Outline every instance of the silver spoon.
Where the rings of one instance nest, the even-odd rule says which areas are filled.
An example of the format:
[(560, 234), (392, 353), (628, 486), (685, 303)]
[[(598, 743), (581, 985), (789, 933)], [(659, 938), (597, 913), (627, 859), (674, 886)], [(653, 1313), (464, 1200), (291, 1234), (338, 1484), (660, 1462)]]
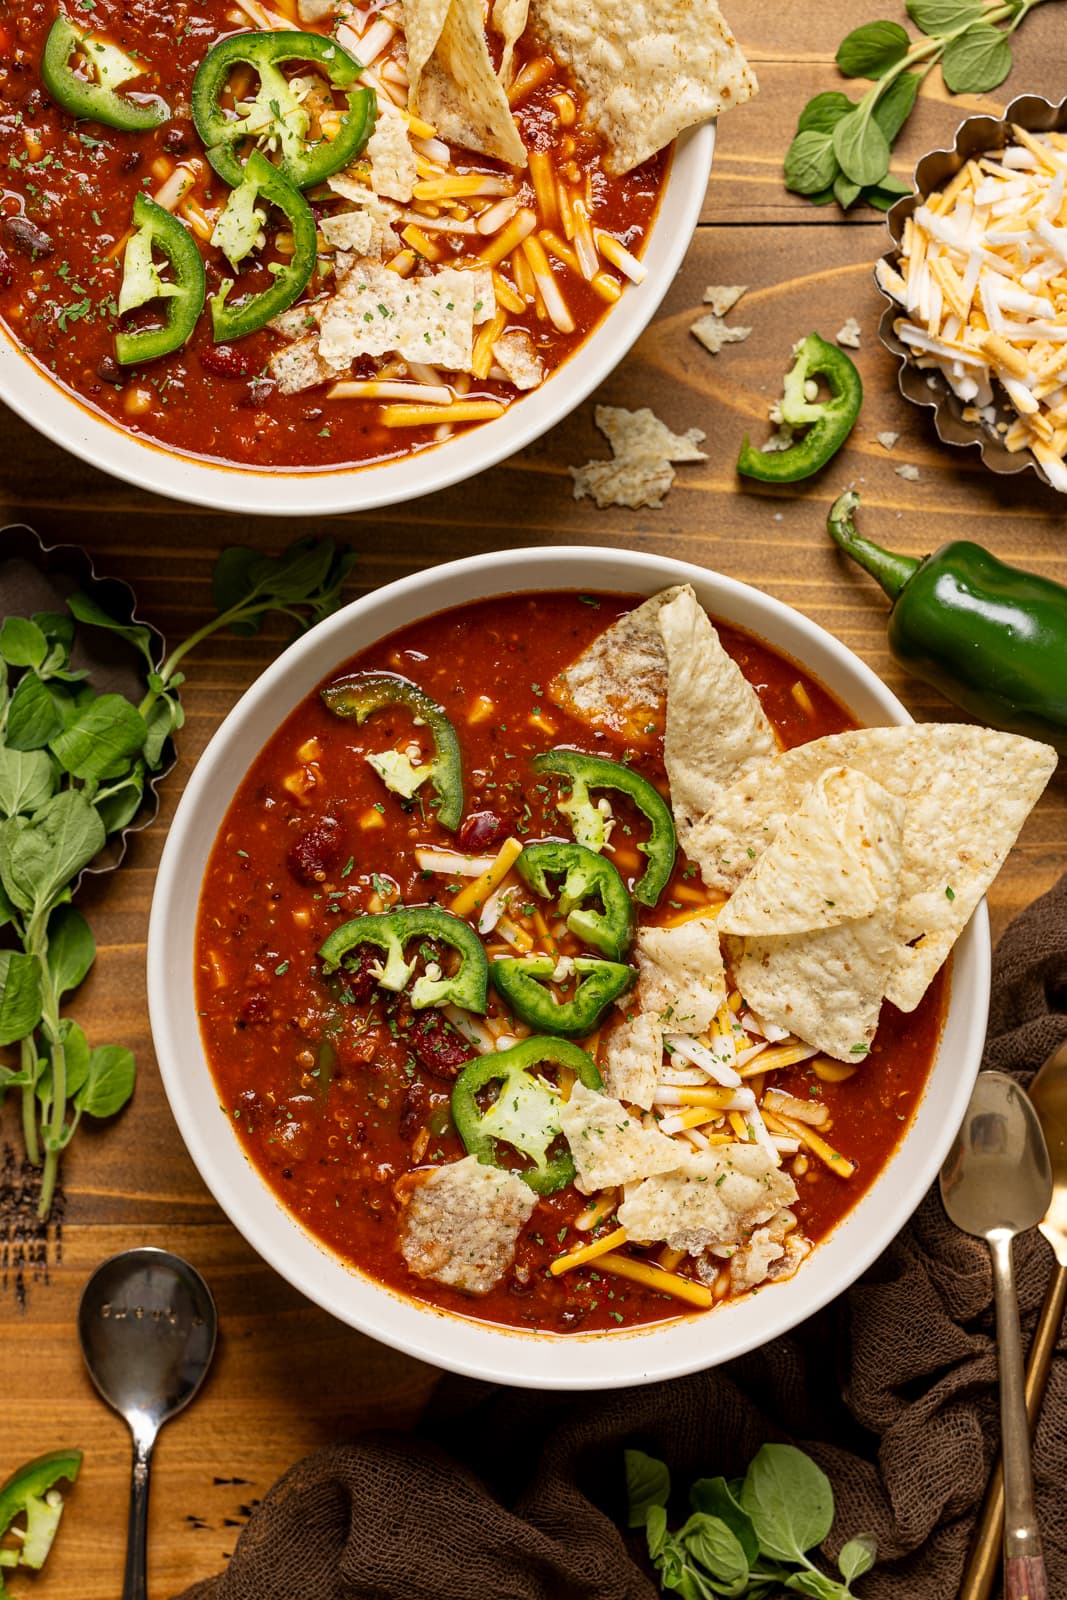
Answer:
[(134, 1442), (127, 1553), (122, 1600), (146, 1600), (146, 1556), (149, 1473), (152, 1452), (160, 1427), (189, 1403), (197, 1392), (210, 1366), (216, 1341), (217, 1313), (211, 1293), (201, 1276), (182, 1258), (161, 1249), (141, 1248), (120, 1253), (103, 1262), (91, 1276), (83, 1292), (78, 1313), (79, 1338), (90, 1377), (105, 1401), (128, 1422)]
[(987, 1241), (992, 1259), (997, 1328), (1004, 1483), (1004, 1571), (1006, 1600), (1047, 1600), (1047, 1581), (1034, 1509), (1029, 1430), (1025, 1406), (1022, 1352), (1011, 1245), (1015, 1235), (1035, 1226), (1044, 1216), (1052, 1196), (1052, 1178), (1048, 1153), (1037, 1115), (1024, 1091), (1008, 1076), (995, 1072), (981, 1072), (978, 1077), (965, 1118), (940, 1174), (941, 1194), (949, 1218), (963, 1231)]

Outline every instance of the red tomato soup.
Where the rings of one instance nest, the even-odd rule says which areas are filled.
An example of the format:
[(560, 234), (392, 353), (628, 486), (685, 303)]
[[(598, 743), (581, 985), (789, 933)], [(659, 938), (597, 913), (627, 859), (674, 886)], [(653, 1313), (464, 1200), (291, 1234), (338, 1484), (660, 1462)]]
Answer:
[[(540, 752), (565, 745), (625, 763), (665, 792), (661, 730), (649, 727), (636, 746), (591, 730), (547, 699), (546, 684), (638, 599), (624, 596), (534, 593), (477, 602), (417, 622), (357, 654), (333, 676), (378, 670), (411, 679), (443, 709), (457, 733), (465, 780), (465, 820), (455, 836), (438, 823), (433, 806), (389, 791), (366, 755), (392, 749), (429, 753), (426, 724), (401, 705), (379, 710), (362, 724), (330, 713), (316, 692), (287, 717), (242, 780), (213, 847), (203, 885), (196, 942), (196, 987), (203, 1042), (225, 1115), (268, 1188), (303, 1225), (354, 1269), (412, 1298), (490, 1322), (552, 1332), (610, 1330), (672, 1319), (685, 1307), (652, 1286), (599, 1271), (596, 1260), (553, 1277), (549, 1263), (617, 1226), (609, 1217), (576, 1230), (590, 1202), (570, 1184), (540, 1198), (519, 1239), (514, 1261), (490, 1291), (477, 1298), (408, 1270), (397, 1235), (413, 1177), (466, 1156), (449, 1107), (458, 1062), (476, 1053), (457, 1031), (421, 1042), (405, 995), (387, 994), (361, 973), (326, 975), (316, 953), (330, 933), (353, 917), (406, 904), (450, 906), (469, 879), (421, 869), (412, 852), (427, 847), (494, 856), (502, 840), (565, 839), (570, 831), (556, 808), (559, 787), (530, 764)], [(840, 1221), (883, 1168), (912, 1119), (936, 1051), (949, 988), (943, 972), (909, 1017), (885, 1003), (871, 1055), (855, 1067), (816, 1058), (768, 1075), (775, 1089), (826, 1106), (823, 1139), (855, 1165), (851, 1178), (839, 1177), (810, 1147), (785, 1160), (796, 1180), (798, 1228), (815, 1245)], [(754, 637), (720, 624), (723, 643), (757, 693), (785, 748), (857, 725), (847, 711), (812, 677)], [(668, 925), (712, 902), (681, 850), (655, 910), (637, 905), (638, 922)], [(646, 863), (635, 847), (648, 827), (639, 813), (620, 807), (613, 862), (630, 889)], [(536, 943), (539, 911), (525, 904), (514, 922)], [(500, 1000), (491, 997), (486, 1025), (507, 1023)], [(515, 952), (490, 931), (488, 949)]]
[[(0, 324), (25, 353), (56, 382), (123, 430), (180, 453), (250, 468), (325, 469), (386, 460), (437, 444), (458, 430), (500, 413), (566, 361), (626, 289), (626, 278), (589, 242), (604, 229), (632, 260), (643, 248), (669, 166), (669, 151), (620, 177), (604, 172), (602, 139), (580, 123), (581, 97), (573, 81), (532, 38), (518, 41), (513, 111), (531, 165), (514, 170), (489, 157), (423, 139), (420, 191), (390, 212), (394, 227), (378, 261), (415, 286), (447, 266), (492, 268), (493, 317), (474, 331), (490, 330), (467, 371), (414, 371), (393, 353), (355, 356), (350, 367), (296, 381), (272, 364), (291, 339), (310, 330), (342, 279), (344, 251), (330, 241), (329, 226), (349, 205), (326, 181), (306, 187), (315, 270), (287, 314), (296, 318), (284, 336), (272, 322), (231, 340), (214, 338), (210, 303), (237, 271), (213, 240), (231, 190), (210, 165), (192, 116), (193, 78), (213, 46), (252, 25), (232, 0), (140, 0), (136, 6), (105, 0), (68, 8), (77, 25), (142, 67), (129, 90), (164, 99), (171, 115), (148, 131), (125, 131), (61, 109), (42, 81), (42, 55), (58, 9), (55, 0), (0, 1)], [(137, 197), (148, 196), (173, 213), (199, 251), (206, 273), (202, 312), (181, 348), (124, 366), (115, 336), (158, 322), (160, 302), (118, 310)], [(270, 210), (257, 254), (241, 266), (234, 297), (263, 291), (298, 248), (284, 214)], [(490, 345), (506, 335), (518, 340), (536, 375), (518, 387), (492, 357)], [(549, 316), (529, 261), (547, 270), (566, 309)], [(403, 33), (396, 30), (388, 50), (374, 63), (377, 82), (387, 84), (390, 57), (403, 72)], [(435, 397), (475, 408), (438, 423), (424, 414)], [(530, 218), (526, 253), (503, 232), (516, 216)], [(365, 159), (355, 157), (355, 189), (373, 201)], [(575, 194), (582, 218), (560, 217), (560, 196)], [(586, 238), (597, 268), (581, 270), (575, 252)], [(333, 39), (328, 21), (290, 25)], [(454, 207), (457, 232), (441, 232), (445, 204)], [(281, 0), (273, 26), (297, 9), (293, 0)], [(373, 380), (387, 383), (380, 395), (359, 388)], [(409, 392), (414, 415), (398, 415)], [(222, 109), (234, 116), (232, 94)]]

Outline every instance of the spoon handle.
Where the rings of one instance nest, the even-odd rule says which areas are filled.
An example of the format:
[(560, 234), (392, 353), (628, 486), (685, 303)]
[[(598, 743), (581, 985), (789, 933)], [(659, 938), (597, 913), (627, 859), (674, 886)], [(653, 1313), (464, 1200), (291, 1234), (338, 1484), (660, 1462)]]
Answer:
[[(989, 1600), (1000, 1561), (1004, 1504), (1003, 1468), (998, 1460), (989, 1484), (958, 1600)], [(1028, 1420), (1032, 1431), (1044, 1395), (1052, 1359), (1062, 1326), (1067, 1295), (1067, 1266), (1057, 1266), (1051, 1275), (1042, 1310), (1029, 1352), (1026, 1376), (1026, 1399)]]
[(155, 1439), (154, 1431), (141, 1432), (135, 1428), (128, 1527), (126, 1560), (122, 1600), (147, 1600), (146, 1560), (147, 1548), (147, 1523), (151, 1457)]
[(988, 1238), (992, 1259), (997, 1328), (1005, 1507), (1004, 1524), (1005, 1587), (1008, 1600), (1047, 1600), (1047, 1583), (1033, 1501), (1030, 1436), (1024, 1394), (1024, 1376), (1020, 1328), (1012, 1255), (1012, 1233), (1000, 1229)]

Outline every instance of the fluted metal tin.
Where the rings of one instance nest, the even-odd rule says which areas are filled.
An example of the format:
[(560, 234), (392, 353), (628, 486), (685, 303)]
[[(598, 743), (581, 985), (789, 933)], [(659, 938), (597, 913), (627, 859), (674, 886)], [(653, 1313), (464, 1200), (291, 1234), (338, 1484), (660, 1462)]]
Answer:
[[(1023, 95), (1012, 101), (1002, 118), (985, 115), (972, 116), (959, 125), (952, 148), (932, 150), (917, 163), (914, 176), (915, 193), (900, 199), (888, 212), (886, 220), (894, 245), (883, 259), (895, 269), (899, 265), (905, 221), (930, 194), (944, 187), (969, 159), (1003, 149), (1010, 143), (1013, 124), (1035, 133), (1067, 131), (1067, 97), (1056, 105), (1038, 95)], [(938, 371), (920, 370), (893, 329), (902, 309), (878, 286), (888, 303), (879, 327), (881, 342), (899, 360), (899, 386), (903, 395), (915, 404), (932, 409), (939, 439), (955, 447), (978, 447), (985, 465), (997, 474), (1008, 475), (1031, 469), (1047, 484), (1048, 478), (1031, 451), (1008, 452), (994, 426), (963, 420), (964, 405)], [(1016, 414), (998, 388), (996, 392), (997, 420), (1011, 424)]]

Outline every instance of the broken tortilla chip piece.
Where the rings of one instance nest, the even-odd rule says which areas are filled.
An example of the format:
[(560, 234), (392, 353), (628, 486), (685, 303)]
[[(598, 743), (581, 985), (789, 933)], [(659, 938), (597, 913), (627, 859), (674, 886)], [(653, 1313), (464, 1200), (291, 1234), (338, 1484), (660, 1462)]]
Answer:
[(759, 1224), (768, 1221), (780, 1208), (796, 1199), (798, 1193), (790, 1176), (774, 1166), (768, 1154), (757, 1145), (735, 1143), (708, 1152), (693, 1152), (679, 1159), (678, 1170), (648, 1178), (630, 1189), (618, 1213), (618, 1221), (632, 1239), (643, 1241), (664, 1240), (670, 1248), (697, 1254), (712, 1245), (742, 1244)]
[(603, 1046), (601, 1068), (606, 1091), (618, 1099), (647, 1110), (651, 1109), (663, 1056), (663, 1035), (657, 1018), (651, 1014), (639, 1014), (631, 1020), (620, 1021), (606, 1035)]
[(644, 1013), (657, 1018), (662, 1027), (674, 1033), (691, 1036), (705, 1032), (728, 995), (715, 917), (703, 916), (689, 918), (673, 927), (645, 927), (638, 930), (634, 950), (639, 977), (631, 995), (619, 1003), (629, 1013)]
[(785, 818), (772, 841), (717, 917), (720, 932), (733, 935), (800, 934), (870, 915), (885, 903), (896, 904), (906, 803), (861, 772), (842, 766), (826, 770), (809, 789), (798, 811)]
[(789, 816), (797, 810), (809, 787), (827, 767), (844, 765), (865, 773), (906, 803), (895, 936), (897, 949), (885, 995), (902, 1010), (913, 1011), (1001, 866), (1028, 815), (1055, 769), (1057, 756), (1050, 747), (1016, 735), (960, 724), (911, 725), (850, 731), (817, 739), (754, 767), (717, 797), (714, 808), (690, 832), (685, 846), (709, 887), (733, 892)]
[(747, 100), (758, 91), (756, 79), (714, 0), (555, 0), (532, 0), (530, 14), (533, 25), (555, 57), (571, 68), (587, 100), (583, 116), (605, 139), (610, 148), (603, 164), (611, 175), (625, 174), (665, 147), (682, 131)]
[(763, 711), (756, 693), (725, 648), (689, 585), (658, 611), (656, 620), (664, 643), (668, 668), (667, 707), (664, 756), (676, 826), (683, 849), (691, 827), (714, 805), (717, 795), (729, 783), (775, 753), (778, 748), (774, 730)]
[(618, 504), (635, 509), (646, 506), (658, 509), (676, 477), (671, 462), (702, 461), (708, 458), (699, 447), (706, 435), (699, 429), (690, 429), (683, 435), (676, 435), (647, 407), (635, 411), (598, 405), (595, 410), (596, 425), (607, 437), (612, 447), (613, 460), (592, 460), (582, 467), (568, 469), (574, 480), (574, 497), (592, 496), (600, 508)]
[(595, 638), (590, 646), (549, 684), (549, 697), (557, 704), (594, 726), (634, 736), (652, 720), (661, 718), (667, 689), (667, 664), (665, 647), (656, 621), (661, 608), (682, 591), (678, 586), (662, 591), (623, 616)]
[[(514, 167), (526, 167), (526, 153), (503, 88), (495, 72), (490, 55), (481, 0), (451, 0), (442, 17), (440, 0), (406, 0), (404, 11), (409, 53), (410, 108), (432, 124), (443, 140), (492, 157)], [(416, 46), (412, 53), (412, 29)]]

